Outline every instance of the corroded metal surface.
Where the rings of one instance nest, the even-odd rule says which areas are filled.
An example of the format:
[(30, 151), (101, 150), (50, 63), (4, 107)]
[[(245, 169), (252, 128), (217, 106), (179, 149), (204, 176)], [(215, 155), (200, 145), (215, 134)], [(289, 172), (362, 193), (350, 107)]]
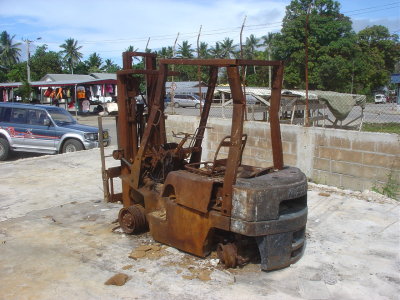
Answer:
[(139, 233), (146, 229), (147, 225), (146, 217), (145, 216), (143, 207), (139, 205), (134, 205), (126, 208), (122, 208), (119, 213), (118, 220), (121, 227), (124, 232), (129, 234), (134, 233)]
[[(120, 211), (119, 221), (125, 232), (138, 232), (148, 225), (151, 234), (155, 240), (201, 257), (208, 255), (212, 250), (216, 250), (222, 262), (229, 268), (244, 264), (255, 256), (259, 258), (262, 270), (271, 270), (287, 266), (300, 258), (304, 250), (305, 227), (307, 218), (307, 183), (304, 174), (296, 168), (284, 167), (278, 114), (283, 75), (283, 63), (279, 61), (224, 59), (159, 59), (157, 67), (155, 54), (127, 52), (123, 54), (123, 69), (117, 73), (118, 87), (118, 148), (112, 156), (121, 162), (121, 167), (106, 172), (110, 177), (119, 175), (122, 180), (122, 201), (124, 208)], [(240, 71), (243, 66), (273, 67), (273, 73), (270, 103), (271, 148), (273, 153), (273, 165), (267, 168), (242, 164), (243, 151), (246, 145), (247, 135), (243, 130), (246, 103)], [(208, 88), (198, 126), (195, 132), (172, 134), (181, 141), (177, 143), (167, 141), (164, 110), (165, 85), (168, 75), (179, 75), (169, 71), (171, 64), (200, 66), (209, 71)], [(213, 161), (201, 161), (203, 142), (215, 88), (221, 68), (225, 68), (233, 101), (233, 110), (230, 134), (220, 142)], [(134, 56), (139, 56), (145, 63), (144, 69), (139, 70), (132, 65)], [(227, 156), (222, 158), (217, 155), (222, 146), (226, 148)], [(256, 251), (242, 257), (242, 251), (251, 248)], [(135, 102), (138, 97), (144, 100), (144, 104)]]

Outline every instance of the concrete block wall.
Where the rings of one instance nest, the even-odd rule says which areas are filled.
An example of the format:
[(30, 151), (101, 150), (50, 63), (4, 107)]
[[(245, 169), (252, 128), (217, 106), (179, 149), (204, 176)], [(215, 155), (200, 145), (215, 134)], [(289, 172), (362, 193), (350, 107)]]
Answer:
[(355, 190), (363, 190), (381, 186), (386, 184), (390, 174), (400, 187), (400, 136), (395, 134), (363, 132), (340, 130), (315, 128), (315, 148), (312, 177), (314, 181), (322, 183)]
[[(314, 182), (360, 191), (387, 184), (389, 173), (400, 187), (400, 136), (395, 134), (362, 132), (334, 129), (296, 126), (281, 124), (282, 145), (285, 165), (297, 166)], [(243, 163), (251, 165), (266, 167), (272, 166), (272, 154), (269, 123), (264, 122), (246, 121), (243, 132), (248, 134), (248, 139), (243, 156)], [(210, 118), (208, 124), (210, 128), (205, 131), (203, 154), (202, 161), (213, 160), (215, 151), (223, 137), (230, 134), (230, 119)], [(172, 131), (177, 132), (181, 131), (194, 134), (199, 122), (199, 117), (187, 116), (169, 115), (167, 121), (167, 134), (171, 135)], [(227, 153), (227, 149), (221, 149), (220, 153), (223, 155)]]

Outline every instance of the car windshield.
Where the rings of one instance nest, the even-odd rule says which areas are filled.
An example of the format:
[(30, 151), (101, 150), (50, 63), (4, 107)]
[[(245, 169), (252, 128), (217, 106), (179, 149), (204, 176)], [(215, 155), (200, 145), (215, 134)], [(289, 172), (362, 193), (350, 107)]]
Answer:
[(62, 109), (47, 109), (53, 120), (57, 125), (71, 124), (75, 124), (76, 122), (76, 121), (66, 110)]

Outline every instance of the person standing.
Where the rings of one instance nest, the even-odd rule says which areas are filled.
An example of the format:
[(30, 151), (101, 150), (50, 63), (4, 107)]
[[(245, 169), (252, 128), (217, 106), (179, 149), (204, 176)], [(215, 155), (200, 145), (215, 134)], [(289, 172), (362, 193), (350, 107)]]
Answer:
[(86, 98), (87, 99), (83, 100), (82, 105), (82, 111), (84, 114), (88, 114), (90, 110), (90, 101)]

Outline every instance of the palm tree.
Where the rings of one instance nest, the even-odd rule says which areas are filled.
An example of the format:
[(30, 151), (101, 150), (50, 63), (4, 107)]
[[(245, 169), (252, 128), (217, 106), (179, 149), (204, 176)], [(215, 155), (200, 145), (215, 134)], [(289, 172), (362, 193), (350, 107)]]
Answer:
[(199, 49), (199, 57), (197, 58), (204, 58), (202, 59), (209, 58), (210, 56), (209, 50), (208, 48), (208, 44), (205, 42), (200, 42)]
[[(259, 45), (260, 47), (259, 41), (260, 39), (255, 37), (252, 33), (250, 36), (246, 38), (246, 40), (244, 48), (244, 58), (247, 59), (254, 59), (256, 55), (256, 49)], [(256, 74), (256, 67), (254, 64), (253, 69), (254, 74)]]
[(272, 43), (274, 39), (276, 34), (270, 32), (268, 34), (261, 37), (262, 42), (261, 45), (266, 46), (266, 50), (270, 58), (271, 54)]
[(5, 31), (3, 31), (0, 36), (0, 65), (6, 68), (10, 67), (14, 64), (19, 62), (20, 53), (21, 49), (17, 48), (22, 44), (20, 43), (13, 44), (14, 34), (11, 38), (10, 35)]
[(116, 64), (110, 59), (106, 59), (104, 63), (104, 64), (103, 68), (104, 72), (109, 73), (116, 73), (116, 71), (120, 70), (120, 67)]
[(87, 65), (89, 69), (89, 72), (93, 73), (96, 72), (101, 72), (101, 68), (100, 67), (102, 63), (102, 59), (99, 54), (98, 54), (95, 52), (91, 54), (86, 62)]
[(126, 52), (134, 52), (138, 51), (138, 48), (134, 48), (134, 47), (135, 46), (131, 45), (127, 47), (125, 51)]
[(184, 58), (193, 58), (193, 55), (194, 49), (191, 48), (191, 45), (187, 40), (182, 42), (182, 45), (178, 45), (179, 48), (177, 52), (177, 57)]
[(220, 45), (222, 53), (222, 58), (230, 58), (235, 56), (237, 52), (235, 50), (237, 45), (235, 45), (233, 44), (233, 40), (227, 37), (220, 43)]
[(74, 38), (70, 38), (66, 40), (64, 44), (60, 45), (60, 48), (65, 49), (61, 51), (61, 54), (64, 55), (63, 59), (67, 64), (70, 69), (72, 75), (73, 73), (74, 65), (80, 61), (83, 56), (84, 55), (78, 51), (82, 48), (82, 46), (78, 46), (78, 41), (73, 39)]
[(245, 50), (246, 58), (253, 59), (254, 59), (256, 48), (260, 46), (259, 42), (260, 40), (261, 39), (257, 38), (252, 34), (250, 36), (246, 38), (245, 46)]
[[(272, 33), (268, 33), (267, 35), (261, 37), (262, 41), (262, 45), (266, 46), (267, 57), (269, 61), (270, 59), (271, 61), (272, 51), (272, 44), (276, 34)], [(269, 87), (271, 88), (272, 83), (271, 81), (272, 75), (271, 66), (269, 66)]]
[(172, 46), (167, 46), (169, 47), (162, 47), (160, 51), (158, 51), (158, 55), (161, 57), (166, 58), (172, 58), (173, 56), (173, 50)]
[(223, 55), (221, 47), (220, 42), (216, 42), (215, 47), (211, 47), (210, 52), (211, 55), (215, 58), (223, 58)]

